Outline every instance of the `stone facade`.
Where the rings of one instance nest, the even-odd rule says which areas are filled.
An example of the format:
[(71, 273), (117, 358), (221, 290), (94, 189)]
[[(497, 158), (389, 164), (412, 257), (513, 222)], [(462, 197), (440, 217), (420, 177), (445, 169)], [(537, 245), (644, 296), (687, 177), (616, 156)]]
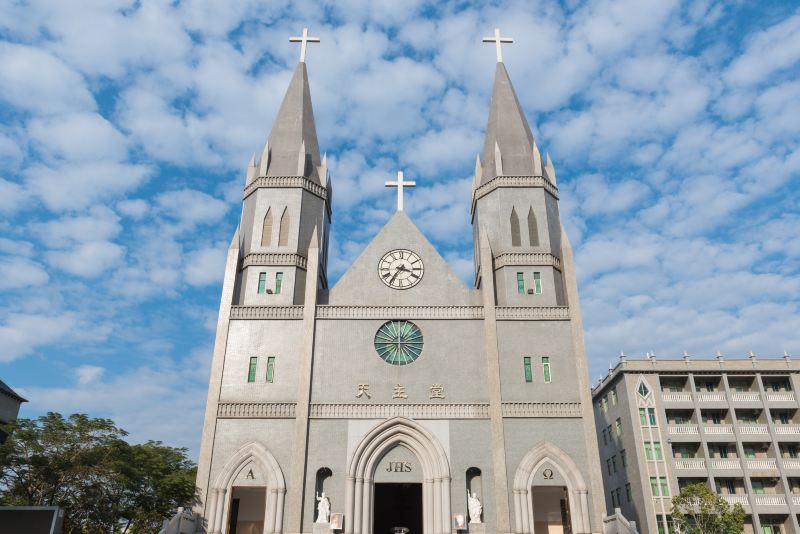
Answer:
[[(199, 502), (195, 508), (204, 532), (222, 532), (307, 533), (331, 529), (316, 522), (317, 494), (330, 499), (332, 521), (338, 519), (345, 534), (385, 534), (388, 526), (410, 525), (411, 533), (439, 534), (456, 532), (457, 515), (467, 515), (467, 491), (475, 493), (483, 507), (481, 522), (468, 526), (474, 532), (533, 534), (564, 532), (583, 534), (602, 531), (604, 505), (572, 251), (559, 219), (555, 170), (548, 157), (543, 163), (504, 66), (498, 62), (483, 157), (476, 166), (472, 211), (476, 258), (475, 286), (466, 287), (403, 210), (396, 212), (334, 286), (329, 288), (326, 274), (332, 191), (324, 157), (320, 159), (305, 63), (299, 63), (260, 159), (249, 162), (241, 222), (228, 250), (198, 471)], [(376, 349), (376, 331), (391, 321), (411, 321), (422, 333), (422, 351), (413, 363), (395, 365), (383, 360)], [(388, 251), (412, 251), (424, 262), (424, 273), (414, 287), (394, 288), (389, 284), (411, 270), (382, 273), (378, 264)]]
[(644, 532), (671, 532), (670, 513), (672, 496), (677, 495), (684, 484), (706, 482), (731, 504), (741, 504), (747, 513), (745, 533), (800, 533), (797, 517), (800, 511), (800, 406), (795, 392), (800, 390), (800, 362), (789, 358), (773, 359), (694, 359), (662, 360), (651, 355), (646, 361), (623, 358), (592, 391), (608, 513), (617, 507), (627, 519), (635, 520)]

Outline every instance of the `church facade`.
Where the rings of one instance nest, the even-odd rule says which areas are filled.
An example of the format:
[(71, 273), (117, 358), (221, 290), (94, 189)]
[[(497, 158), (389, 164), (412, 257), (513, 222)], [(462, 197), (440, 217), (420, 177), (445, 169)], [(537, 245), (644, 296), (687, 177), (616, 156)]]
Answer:
[(402, 209), (402, 175), (398, 179), (398, 209), (333, 287), (329, 286), (327, 273), (330, 226), (335, 219), (331, 180), (317, 140), (304, 49), (262, 153), (248, 164), (240, 224), (228, 249), (198, 470), (196, 511), (203, 533), (250, 533), (441, 534), (462, 531), (523, 534), (603, 532), (604, 501), (574, 266), (570, 245), (559, 218), (559, 195), (553, 163), (541, 155), (499, 54), (483, 150), (476, 164), (469, 223), (473, 228), (475, 271), (473, 288), (464, 284)]

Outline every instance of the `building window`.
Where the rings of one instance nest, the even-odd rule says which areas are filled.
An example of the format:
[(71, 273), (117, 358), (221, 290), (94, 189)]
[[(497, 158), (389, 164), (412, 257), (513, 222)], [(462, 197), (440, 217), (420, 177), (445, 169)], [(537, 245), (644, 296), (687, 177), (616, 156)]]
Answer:
[(609, 476), (612, 475), (612, 471), (611, 460), (609, 457), (606, 462), (607, 462), (607, 472)]
[(607, 428), (607, 429), (609, 440), (613, 439), (613, 432), (612, 427), (610, 424)]
[(617, 394), (615, 386), (614, 388), (612, 388), (610, 393), (611, 403), (612, 405), (616, 405), (617, 403)]
[(541, 273), (539, 272), (535, 272), (533, 273), (534, 285), (534, 290), (535, 294), (542, 294), (542, 290)]
[(519, 294), (523, 294), (525, 293), (525, 289), (524, 278), (523, 273), (519, 272), (517, 274), (517, 284), (518, 292)]
[(639, 395), (643, 397), (647, 397), (648, 396), (650, 391), (647, 387), (644, 382), (640, 382), (639, 386), (638, 387), (638, 391)]
[(266, 379), (267, 383), (273, 383), (274, 377), (275, 356), (269, 356), (267, 360), (267, 366)]
[(249, 361), (248, 379), (247, 380), (249, 384), (255, 382), (256, 376), (257, 363), (258, 357), (251, 357)]
[(644, 408), (639, 408), (640, 424), (643, 426), (647, 426), (647, 416), (646, 409)]
[(266, 277), (267, 273), (265, 272), (261, 272), (260, 274), (259, 272), (258, 287), (258, 294), (264, 294), (266, 290)]
[(511, 244), (516, 247), (521, 246), (520, 231), (520, 225), (518, 216), (513, 206), (510, 218), (511, 240)]
[(620, 418), (616, 418), (615, 423), (615, 427), (617, 436), (621, 436), (622, 434), (622, 427), (621, 420)]
[(646, 460), (651, 461), (653, 460), (653, 455), (652, 446), (651, 442), (647, 441), (644, 442), (644, 447)]
[(757, 479), (753, 479), (751, 482), (754, 494), (765, 494), (764, 490), (763, 483), (762, 481)]
[(744, 452), (745, 458), (752, 459), (756, 457), (755, 451), (753, 447), (749, 446), (745, 446), (744, 448)]
[(528, 214), (527, 218), (529, 237), (529, 243), (531, 247), (539, 246), (539, 240), (537, 224), (535, 216), (531, 207)]
[(627, 467), (627, 459), (626, 450), (624, 449), (620, 451), (620, 455), (621, 459), (622, 467)]
[(660, 496), (658, 481), (657, 477), (650, 477), (651, 492), (653, 496)]
[(656, 420), (655, 409), (656, 408), (648, 408), (649, 422), (651, 427), (652, 426), (657, 426)]
[(654, 442), (653, 443), (653, 451), (654, 459), (657, 460), (662, 460), (663, 458), (661, 445), (660, 441), (656, 441)]
[(285, 208), (281, 218), (279, 231), (279, 235), (278, 246), (287, 246), (288, 244), (289, 228), (290, 220), (288, 212), (288, 208)]
[(261, 246), (266, 247), (271, 246), (271, 242), (273, 223), (271, 209), (269, 207), (263, 221), (262, 232)]
[(531, 357), (525, 356), (523, 359), (524, 371), (525, 380), (528, 384), (532, 382), (532, 370)]
[(664, 496), (668, 496), (669, 494), (669, 489), (667, 479), (666, 477), (659, 477), (660, 484), (661, 490), (661, 495)]
[(549, 357), (542, 357), (543, 375), (545, 383), (551, 383), (551, 370), (550, 366)]
[(283, 272), (279, 272), (277, 273), (276, 273), (275, 294), (281, 294)]
[(611, 460), (613, 471), (615, 473), (617, 472), (616, 455), (612, 455)]
[(789, 458), (798, 458), (798, 447), (795, 445), (789, 445), (788, 448), (788, 452)]
[(611, 496), (612, 507), (616, 507), (617, 505), (615, 501), (615, 495), (614, 490), (610, 490), (610, 498)]
[(631, 483), (626, 483), (625, 485), (626, 497), (626, 501), (631, 503), (632, 497)]
[(603, 444), (606, 445), (609, 443), (607, 441), (608, 437), (607, 431), (605, 428), (601, 430), (603, 431), (602, 432)]
[(621, 488), (616, 488), (615, 492), (616, 494), (616, 498), (617, 506), (620, 506), (621, 504)]
[(728, 446), (726, 445), (720, 445), (718, 449), (720, 458), (728, 458)]

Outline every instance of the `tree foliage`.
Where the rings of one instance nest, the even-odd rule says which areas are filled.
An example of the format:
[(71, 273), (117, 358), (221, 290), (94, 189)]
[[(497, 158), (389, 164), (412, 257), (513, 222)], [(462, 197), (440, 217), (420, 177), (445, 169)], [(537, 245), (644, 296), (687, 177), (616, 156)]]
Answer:
[(743, 534), (746, 513), (740, 504), (736, 504), (731, 508), (725, 499), (715, 493), (704, 483), (697, 483), (685, 486), (678, 495), (674, 496), (672, 500), (672, 519), (677, 530), (685, 534)]
[(65, 419), (60, 413), (49, 413), (36, 419), (20, 419), (6, 426), (11, 436), (0, 448), (0, 503), (7, 505), (60, 506), (65, 509), (64, 534), (91, 532), (158, 532), (163, 519), (171, 515), (178, 506), (190, 505), (194, 495), (195, 466), (186, 456), (186, 449), (169, 447), (154, 441), (141, 444), (129, 444), (124, 439), (127, 433), (108, 419), (94, 419), (82, 414), (74, 414)]

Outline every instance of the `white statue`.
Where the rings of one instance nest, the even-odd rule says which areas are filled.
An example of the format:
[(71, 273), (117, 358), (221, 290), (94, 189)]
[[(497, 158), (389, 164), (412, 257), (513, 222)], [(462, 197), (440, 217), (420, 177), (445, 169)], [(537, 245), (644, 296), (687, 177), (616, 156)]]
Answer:
[(475, 492), (470, 493), (468, 490), (467, 494), (468, 498), (468, 507), (470, 520), (469, 523), (472, 524), (481, 524), (482, 505)]
[(328, 498), (323, 491), (322, 493), (316, 495), (318, 516), (315, 523), (325, 524), (329, 523), (330, 507), (330, 502)]

